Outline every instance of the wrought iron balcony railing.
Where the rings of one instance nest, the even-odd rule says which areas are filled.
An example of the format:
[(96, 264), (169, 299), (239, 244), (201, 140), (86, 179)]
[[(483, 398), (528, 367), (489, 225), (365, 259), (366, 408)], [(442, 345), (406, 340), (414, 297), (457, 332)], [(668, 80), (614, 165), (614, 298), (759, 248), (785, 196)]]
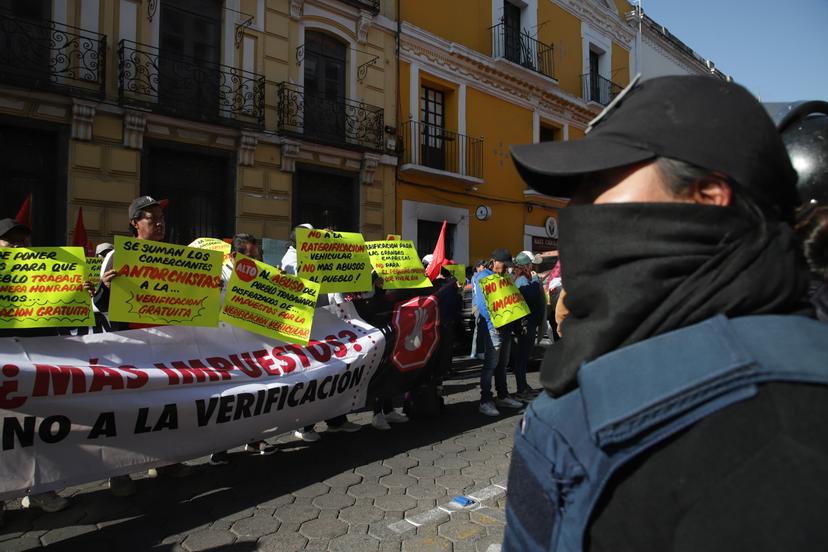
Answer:
[(278, 121), (278, 129), (280, 133), (302, 137), (310, 140), (332, 145), (382, 151), (384, 147), (384, 112), (382, 108), (344, 98), (326, 96), (307, 93), (302, 86), (282, 81), (277, 87)]
[(492, 57), (503, 58), (554, 79), (554, 47), (540, 42), (534, 39), (525, 31), (521, 32), (507, 27), (503, 22), (490, 28), (492, 32)]
[(28, 88), (52, 91), (67, 91), (78, 95), (99, 98), (104, 96), (105, 76), (106, 36), (101, 34), (47, 20), (32, 19), (16, 16), (0, 10), (0, 82)]
[(478, 178), (482, 178), (483, 140), (446, 130), (440, 127), (417, 121), (409, 120), (402, 124), (402, 139), (404, 147), (404, 153), (403, 164), (419, 165), (460, 175)]
[(604, 106), (608, 105), (617, 94), (621, 91), (623, 87), (601, 76), (588, 74), (582, 75), (582, 84), (583, 96), (585, 100), (596, 102)]
[(367, 10), (375, 14), (379, 13), (380, 9), (380, 0), (342, 0), (343, 2), (354, 6), (363, 9)]
[(141, 106), (158, 112), (200, 121), (230, 123), (246, 126), (262, 127), (264, 123), (265, 106), (264, 101), (265, 77), (261, 75), (217, 63), (160, 51), (154, 47), (123, 40), (119, 44), (119, 100), (121, 104)]

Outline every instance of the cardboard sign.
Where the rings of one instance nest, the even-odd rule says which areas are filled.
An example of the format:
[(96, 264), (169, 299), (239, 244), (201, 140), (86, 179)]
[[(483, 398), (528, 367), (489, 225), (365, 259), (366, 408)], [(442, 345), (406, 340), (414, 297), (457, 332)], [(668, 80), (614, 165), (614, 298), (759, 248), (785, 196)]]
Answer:
[(114, 268), (119, 274), (112, 280), (109, 315), (111, 320), (147, 324), (172, 325), (214, 326), (218, 323), (220, 305), (221, 271), (223, 256), (221, 252), (166, 243), (115, 236)]
[(433, 286), (426, 275), (422, 264), (412, 241), (387, 241), (374, 241), (365, 243), (371, 264), (379, 277), (383, 279), (383, 289), (421, 288)]
[(237, 255), (234, 270), (228, 283), (228, 287), (221, 316), (221, 320), (252, 332), (271, 338), (275, 337), (283, 341), (306, 345), (310, 336), (320, 284), (284, 273), (274, 267), (242, 255)]
[(500, 327), (530, 314), (530, 310), (522, 295), (512, 281), (497, 274), (494, 274), (478, 280), (484, 295), (492, 324), (496, 328)]
[(100, 282), (100, 276), (103, 259), (102, 257), (85, 257), (86, 263), (86, 273), (85, 280), (91, 282), (96, 288)]
[(320, 293), (364, 292), (372, 289), (370, 261), (362, 234), (297, 228), (296, 232), (298, 268), (298, 275), (303, 278), (320, 284)]
[(215, 251), (220, 251), (224, 256), (225, 261), (230, 256), (231, 250), (231, 245), (223, 240), (215, 238), (202, 237), (195, 240), (189, 244), (189, 247), (204, 249)]
[(460, 286), (465, 285), (466, 281), (466, 269), (465, 265), (455, 264), (453, 265), (444, 265), (442, 268), (447, 270), (454, 276)]
[(85, 253), (83, 247), (40, 247), (36, 248), (0, 248), (0, 328), (64, 327), (94, 326), (94, 317), (90, 295), (82, 288), (86, 272)]

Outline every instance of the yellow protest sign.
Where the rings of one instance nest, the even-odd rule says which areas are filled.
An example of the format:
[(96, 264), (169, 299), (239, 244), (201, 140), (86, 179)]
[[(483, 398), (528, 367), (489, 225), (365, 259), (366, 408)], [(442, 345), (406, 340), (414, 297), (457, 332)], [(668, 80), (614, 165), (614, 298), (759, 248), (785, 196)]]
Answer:
[(90, 294), (82, 288), (86, 271), (85, 254), (82, 247), (38, 247), (34, 248), (0, 248), (0, 328), (61, 327), (91, 326), (95, 324)]
[(432, 286), (431, 282), (426, 275), (422, 264), (412, 241), (393, 241), (387, 240), (366, 242), (365, 245), (372, 265), (378, 276), (383, 279), (383, 289), (423, 288)]
[(202, 237), (195, 240), (189, 244), (189, 247), (199, 248), (216, 251), (220, 251), (224, 256), (225, 261), (230, 256), (231, 250), (231, 245), (223, 240), (215, 238)]
[(460, 286), (466, 284), (465, 265), (455, 264), (453, 265), (444, 265), (442, 268), (447, 270), (454, 276)]
[(271, 266), (239, 254), (230, 279), (221, 316), (221, 320), (255, 333), (269, 337), (275, 337), (284, 341), (304, 345), (308, 343), (314, 316), (314, 311), (320, 287), (317, 283), (284, 273)]
[(530, 314), (530, 310), (522, 295), (512, 281), (497, 274), (494, 274), (478, 280), (484, 295), (491, 320), (495, 328), (500, 327)]
[(222, 254), (220, 252), (166, 243), (115, 236), (114, 268), (119, 274), (112, 280), (109, 315), (111, 320), (147, 324), (171, 325), (214, 326), (218, 323), (220, 299)]
[(100, 281), (100, 274), (103, 261), (103, 257), (85, 257), (86, 263), (86, 273), (85, 280), (90, 282), (97, 287)]
[(371, 265), (362, 234), (357, 233), (337, 232), (296, 228), (297, 252), (297, 272), (300, 277), (320, 284), (320, 293), (362, 292), (372, 290)]

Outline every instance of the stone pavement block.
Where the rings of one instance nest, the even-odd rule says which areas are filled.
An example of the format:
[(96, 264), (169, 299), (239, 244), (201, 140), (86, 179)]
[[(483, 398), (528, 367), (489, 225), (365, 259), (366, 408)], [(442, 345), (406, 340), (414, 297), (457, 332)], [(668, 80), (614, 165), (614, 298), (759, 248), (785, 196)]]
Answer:
[(416, 478), (400, 473), (393, 472), (392, 474), (384, 476), (379, 479), (379, 483), (385, 487), (394, 488), (405, 488), (416, 483)]
[(39, 539), (35, 537), (24, 538), (26, 537), (3, 543), (2, 550), (5, 552), (16, 552), (32, 550), (40, 548), (43, 546)]
[(442, 468), (428, 465), (414, 467), (408, 470), (408, 474), (415, 477), (420, 478), (436, 478), (444, 475), (444, 471)]
[(474, 540), (485, 535), (485, 529), (479, 525), (470, 521), (453, 520), (438, 526), (438, 534), (456, 543)]
[(186, 549), (194, 552), (228, 545), (233, 543), (235, 539), (234, 535), (228, 531), (224, 531), (209, 529), (192, 533), (183, 541), (182, 546)]
[(507, 488), (508, 478), (506, 477), (500, 477), (492, 482), (492, 484), (502, 488), (505, 489)]
[(401, 552), (402, 542), (400, 541), (393, 541), (388, 540), (380, 542), (379, 552)]
[(256, 544), (256, 550), (266, 552), (282, 552), (303, 550), (308, 541), (306, 538), (297, 532), (280, 532), (275, 534), (264, 537), (258, 540)]
[(436, 466), (445, 469), (461, 469), (466, 467), (470, 465), (470, 462), (458, 456), (451, 455), (447, 455), (435, 461), (434, 464)]
[(274, 516), (284, 522), (300, 524), (318, 517), (319, 511), (316, 507), (296, 505), (291, 504), (278, 509), (274, 512)]
[(436, 499), (446, 496), (446, 489), (435, 484), (429, 484), (421, 482), (411, 486), (406, 489), (406, 494), (412, 497), (419, 499), (429, 498)]
[(434, 445), (433, 449), (446, 455), (452, 454), (456, 454), (467, 449), (464, 445), (460, 444), (453, 440), (447, 440), (440, 443)]
[(378, 461), (355, 468), (354, 472), (361, 475), (364, 477), (380, 477), (391, 473), (391, 469), (383, 465)]
[(237, 521), (231, 526), (231, 531), (239, 537), (254, 537), (258, 538), (270, 534), (275, 533), (279, 529), (281, 522), (277, 519), (269, 515), (255, 515), (250, 517)]
[(469, 467), (463, 468), (460, 472), (465, 476), (470, 477), (478, 481), (488, 481), (490, 478), (498, 476), (497, 469), (491, 463), (481, 464), (472, 463)]
[(463, 491), (475, 485), (474, 479), (460, 475), (446, 475), (436, 479), (435, 484), (439, 486), (444, 487), (451, 493), (452, 491), (460, 493), (465, 492)]
[(346, 488), (359, 483), (362, 481), (362, 476), (353, 472), (344, 472), (323, 480), (323, 483), (333, 488), (338, 488), (342, 487)]
[(503, 526), (506, 522), (505, 511), (495, 508), (483, 507), (470, 511), (470, 518), (471, 520), (482, 525), (491, 526)]
[(481, 463), (486, 462), (492, 459), (493, 455), (486, 449), (484, 451), (468, 449), (458, 455), (473, 464), (476, 463)]
[(299, 531), (307, 537), (313, 539), (331, 539), (346, 534), (348, 530), (348, 525), (344, 522), (337, 519), (318, 519), (303, 523)]
[(341, 489), (340, 492), (333, 492), (317, 497), (313, 501), (313, 505), (318, 508), (323, 509), (339, 510), (351, 506), (355, 503), (355, 498), (341, 492)]
[(256, 508), (261, 509), (277, 509), (287, 505), (291, 504), (295, 501), (295, 497), (290, 494), (287, 494), (276, 497), (260, 502), (256, 506)]
[(367, 535), (352, 535), (348, 534), (330, 541), (328, 550), (332, 552), (375, 552), (379, 550), (380, 542), (376, 539)]
[(433, 536), (419, 537), (420, 536), (403, 541), (402, 551), (407, 552), (451, 552), (452, 548), (452, 542), (446, 539), (438, 536)]
[(390, 496), (379, 497), (374, 500), (374, 505), (379, 508), (386, 511), (397, 511), (402, 512), (417, 507), (417, 500), (411, 497), (404, 495), (394, 496)]
[(406, 520), (402, 520), (395, 522), (388, 525), (388, 529), (393, 532), (401, 536), (408, 534), (414, 534), (416, 530), (417, 526), (410, 522)]
[(348, 508), (342, 509), (339, 513), (339, 518), (344, 521), (351, 524), (369, 524), (373, 522), (378, 521), (384, 518), (384, 512), (380, 509), (374, 506), (353, 506)]
[(407, 455), (400, 455), (384, 460), (383, 463), (385, 466), (394, 470), (400, 469), (404, 471), (408, 469), (418, 465), (418, 461), (415, 459)]
[(296, 490), (290, 493), (297, 497), (309, 497), (311, 498), (323, 495), (329, 492), (331, 488), (323, 483), (316, 483)]
[[(74, 538), (89, 533), (97, 531), (97, 527), (95, 525), (85, 524), (79, 524), (77, 525), (71, 525), (54, 529), (48, 531), (40, 537), (40, 541), (45, 545), (51, 545), (65, 540)], [(2, 545), (0, 548), (4, 548)]]
[(409, 456), (418, 460), (420, 464), (432, 463), (444, 457), (444, 453), (433, 449), (432, 446), (428, 448), (415, 449), (408, 452)]
[(348, 488), (348, 494), (356, 498), (371, 497), (377, 497), (386, 495), (388, 493), (388, 489), (381, 485), (374, 483), (360, 483), (362, 484), (355, 485)]

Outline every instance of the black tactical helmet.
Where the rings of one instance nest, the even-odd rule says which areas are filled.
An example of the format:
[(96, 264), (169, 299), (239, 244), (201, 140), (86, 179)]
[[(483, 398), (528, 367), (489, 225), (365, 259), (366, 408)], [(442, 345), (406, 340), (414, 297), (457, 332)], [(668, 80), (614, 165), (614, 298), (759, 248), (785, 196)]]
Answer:
[(793, 103), (768, 103), (764, 105), (779, 129), (792, 163), (798, 175), (797, 190), (802, 204), (813, 203), (828, 205), (828, 101), (801, 101)]

